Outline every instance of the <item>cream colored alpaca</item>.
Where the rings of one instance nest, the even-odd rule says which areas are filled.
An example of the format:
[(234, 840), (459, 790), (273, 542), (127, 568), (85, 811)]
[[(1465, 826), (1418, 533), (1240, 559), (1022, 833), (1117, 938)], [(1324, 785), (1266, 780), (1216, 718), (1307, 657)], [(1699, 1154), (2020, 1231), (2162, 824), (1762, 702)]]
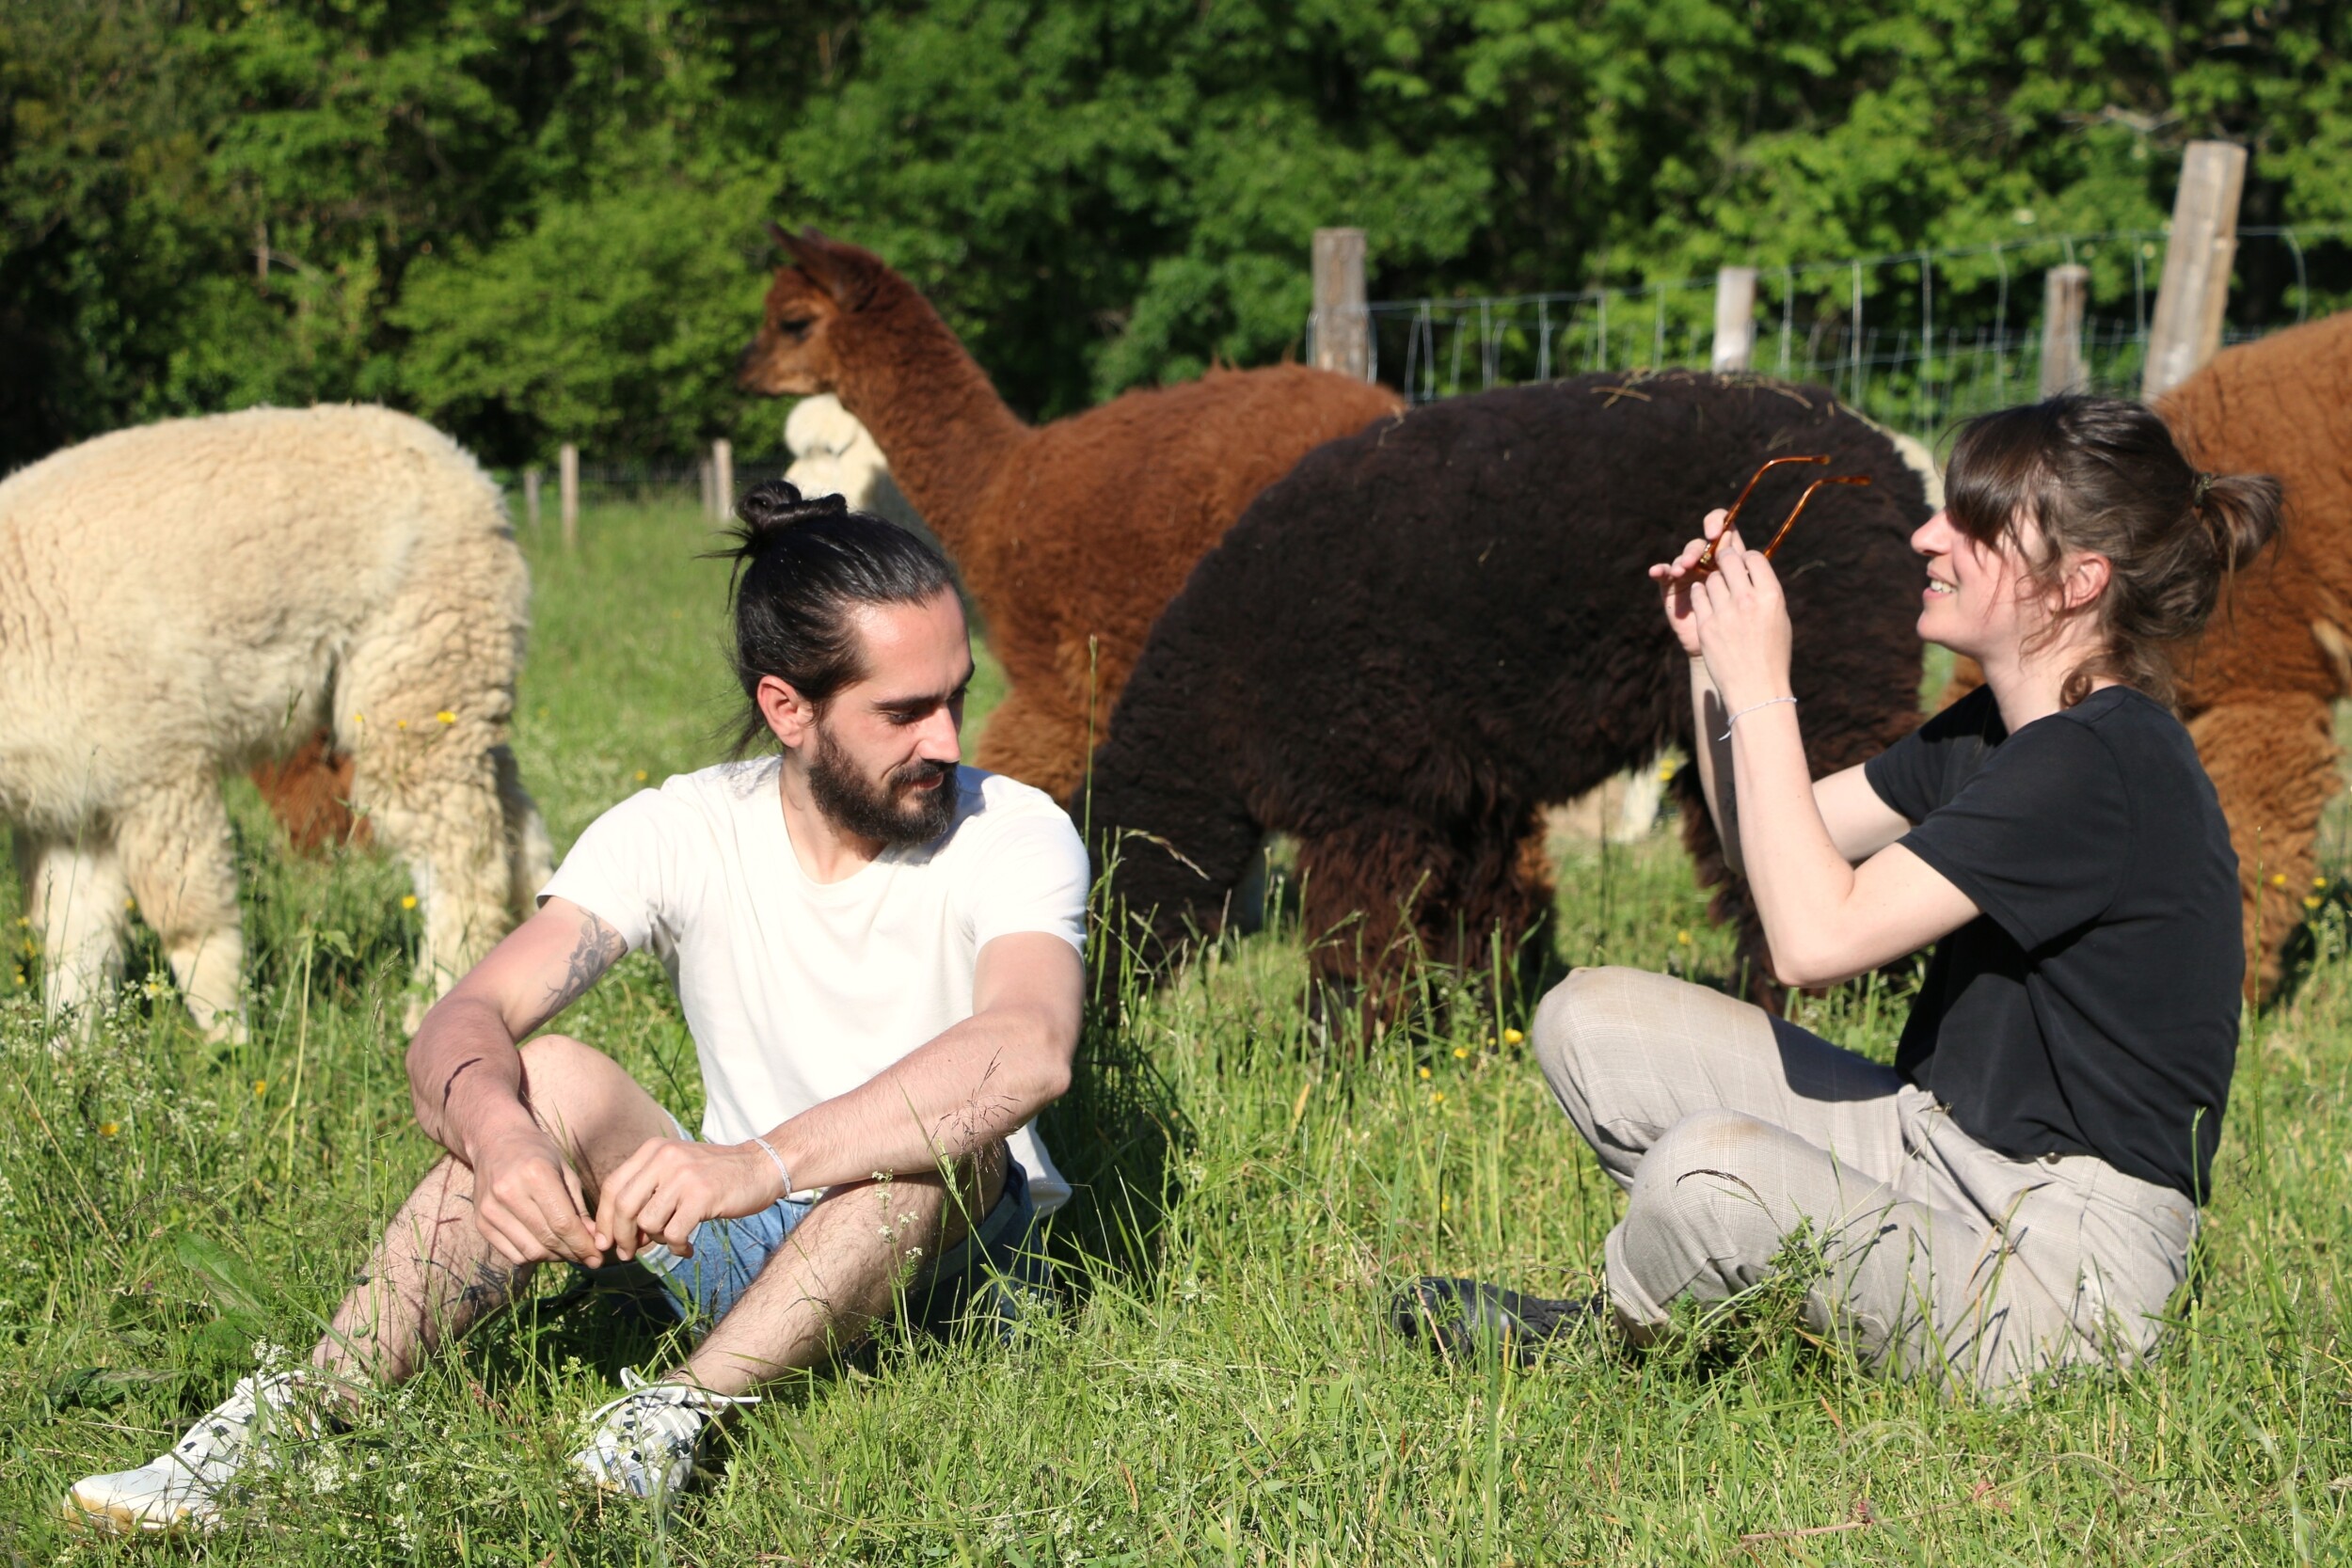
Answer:
[(840, 494), (853, 508), (932, 535), (889, 473), (887, 459), (868, 431), (831, 392), (804, 397), (795, 404), (785, 423), (785, 441), (795, 459), (784, 477), (805, 496)]
[(0, 482), (0, 819), (11, 824), (31, 921), (40, 930), (52, 1010), (84, 1007), (102, 998), (119, 970), (124, 922), (133, 908), (159, 935), (190, 1013), (216, 1037), (243, 1031), (242, 937), (222, 779), (293, 748), (324, 723), (356, 762), (352, 795), (383, 844), (406, 861), (425, 915), (417, 980), (437, 996), (508, 928), (549, 873), (549, 843), (505, 742), (527, 621), (528, 579), (498, 492), (465, 451), (419, 420), (373, 406), (326, 406), (302, 410), (261, 409), (119, 431), (57, 453)]

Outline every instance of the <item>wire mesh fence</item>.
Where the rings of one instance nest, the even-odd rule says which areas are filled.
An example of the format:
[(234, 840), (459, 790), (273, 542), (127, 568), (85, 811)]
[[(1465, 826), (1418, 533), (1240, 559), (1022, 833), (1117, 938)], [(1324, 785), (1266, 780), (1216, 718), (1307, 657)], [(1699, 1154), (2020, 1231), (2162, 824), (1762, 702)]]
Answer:
[[(2090, 308), (2079, 345), (2090, 389), (2126, 396), (2138, 394), (2166, 235), (2152, 230), (2032, 238), (1976, 246), (1759, 268), (1751, 370), (1824, 387), (1876, 420), (1929, 438), (1971, 415), (2039, 395), (2043, 278), (2051, 267), (2073, 262), (2090, 270)], [(1708, 366), (1712, 350), (1716, 281), (1708, 277), (1555, 293), (1375, 302), (1369, 306), (1374, 373), (1418, 402), (1595, 371)], [(2352, 225), (2241, 230), (2223, 341), (2239, 342), (2352, 302)]]
[[(712, 509), (715, 474), (709, 462), (696, 463), (581, 464), (579, 472), (579, 500), (582, 509), (607, 505), (698, 505), (707, 513)], [(523, 468), (498, 470), (493, 476), (506, 493), (511, 515), (518, 525), (553, 530), (558, 524), (560, 501), (558, 469), (551, 465), (540, 468), (536, 517), (532, 515), (531, 488)], [(733, 463), (733, 494), (739, 498), (759, 483), (785, 476), (793, 459), (788, 453)]]

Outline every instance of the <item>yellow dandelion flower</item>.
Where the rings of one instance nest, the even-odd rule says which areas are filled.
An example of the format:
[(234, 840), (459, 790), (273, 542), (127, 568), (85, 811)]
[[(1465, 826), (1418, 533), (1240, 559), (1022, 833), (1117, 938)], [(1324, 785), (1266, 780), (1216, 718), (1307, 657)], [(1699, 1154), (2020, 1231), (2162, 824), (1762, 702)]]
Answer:
[(28, 916), (20, 916), (17, 920), (16, 924), (21, 928), (24, 928), (29, 927), (30, 922)]
[(403, 895), (400, 901), (401, 907), (404, 911), (413, 911), (418, 907), (419, 899), (414, 894)]
[(1441, 1091), (1433, 1092), (1432, 1104), (1442, 1104), (1446, 1099), (1446, 1095)]
[(2301, 901), (2306, 910), (2315, 910), (2321, 907), (2322, 901), (2317, 896), (2306, 895)]
[(353, 721), (355, 724), (364, 725), (367, 721), (365, 712), (354, 712)]
[(135, 898), (126, 898), (124, 902), (124, 909), (127, 911), (135, 911), (136, 907), (136, 903)]
[(453, 725), (457, 720), (457, 715), (453, 711), (445, 709), (437, 711), (435, 717), (437, 721), (444, 725)]
[(269, 1086), (267, 1079), (257, 1079), (252, 1082), (251, 1088), (254, 1095), (258, 1097), (265, 1095)]
[(1417, 1072), (1420, 1079), (1426, 1080), (1431, 1077), (1431, 1070), (1427, 1066), (1418, 1068)]
[(101, 1124), (98, 1130), (102, 1136), (110, 1139), (118, 1135), (119, 1129), (119, 1123), (110, 1120)]
[(1677, 771), (1677, 765), (1673, 760), (1662, 760), (1660, 765), (1658, 775), (1661, 782), (1671, 782)]
[(1502, 1040), (1509, 1045), (1516, 1046), (1523, 1042), (1525, 1037), (1521, 1031), (1516, 1028), (1506, 1028), (1502, 1034)]
[(2274, 875), (2271, 879), (2272, 885), (2282, 888), (2288, 884), (2287, 875), (2282, 872)]
[(634, 782), (643, 783), (647, 782), (649, 777), (648, 771), (644, 769), (637, 769), (634, 774)]
[(1676, 938), (1677, 944), (1687, 946), (1692, 944), (1692, 939), (1691, 932), (1687, 929), (1678, 929)]
[(1455, 1059), (1467, 1059), (1470, 1054), (1469, 1048), (1458, 1046), (1453, 1050), (1453, 1054)]
[(405, 732), (408, 726), (407, 722), (405, 719), (395, 720), (395, 726), (397, 731)]
[(2328, 885), (2327, 877), (2314, 877), (2311, 884), (2314, 890), (2323, 890)]
[(14, 972), (14, 984), (21, 987), (27, 983), (27, 978), (25, 973), (20, 969)]

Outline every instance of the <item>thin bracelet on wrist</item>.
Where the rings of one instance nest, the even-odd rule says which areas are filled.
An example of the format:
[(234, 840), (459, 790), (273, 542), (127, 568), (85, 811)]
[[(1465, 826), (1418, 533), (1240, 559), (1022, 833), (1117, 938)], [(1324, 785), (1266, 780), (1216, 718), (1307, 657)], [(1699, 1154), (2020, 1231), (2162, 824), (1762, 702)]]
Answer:
[(772, 1162), (778, 1173), (782, 1187), (780, 1197), (788, 1197), (793, 1189), (792, 1181), (784, 1161), (764, 1136), (754, 1134), (749, 1141), (757, 1146)]
[(1784, 704), (1796, 705), (1799, 700), (1792, 695), (1771, 698), (1744, 707), (1732, 714), (1726, 722), (1726, 729), (1716, 738), (1720, 741), (1728, 741), (1731, 737), (1734, 726), (1740, 718), (1764, 708)]

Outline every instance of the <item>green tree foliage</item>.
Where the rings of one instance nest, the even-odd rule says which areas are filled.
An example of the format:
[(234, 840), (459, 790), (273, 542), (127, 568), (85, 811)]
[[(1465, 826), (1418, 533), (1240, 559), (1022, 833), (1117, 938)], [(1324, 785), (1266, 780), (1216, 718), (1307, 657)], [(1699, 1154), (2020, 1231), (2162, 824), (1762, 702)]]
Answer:
[[(951, 0), (719, 7), (648, 0), (12, 0), (0, 23), (0, 463), (128, 420), (262, 401), (374, 397), (427, 411), (497, 460), (519, 460), (577, 437), (606, 457), (677, 455), (716, 433), (768, 449), (776, 420), (732, 391), (726, 368), (754, 324), (764, 218), (814, 223), (879, 250), (934, 296), (1018, 407), (1050, 416), (1137, 384), (1296, 352), (1307, 309), (1306, 237), (1320, 223), (1370, 230), (1377, 294), (1554, 289), (1698, 275), (1724, 261), (1786, 261), (2162, 223), (2185, 141), (2222, 135), (2252, 149), (2247, 223), (2352, 220), (2352, 8), (2218, 0), (2157, 8), (2118, 0)], [(2277, 277), (2241, 277), (2256, 312), (2280, 294)]]

